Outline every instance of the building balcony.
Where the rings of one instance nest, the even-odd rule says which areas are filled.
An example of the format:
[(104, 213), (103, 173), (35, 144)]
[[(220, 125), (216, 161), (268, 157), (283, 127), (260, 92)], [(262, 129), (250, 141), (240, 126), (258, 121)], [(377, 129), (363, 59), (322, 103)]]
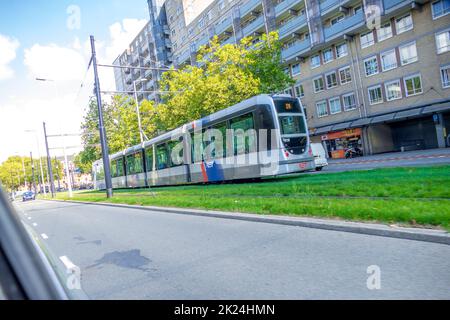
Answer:
[(178, 64), (182, 64), (186, 62), (188, 59), (189, 61), (190, 55), (190, 51), (188, 50), (186, 50), (180, 54), (177, 58), (177, 62)]
[(388, 12), (404, 5), (408, 5), (413, 1), (409, 0), (383, 0), (383, 6), (385, 11)]
[(363, 12), (361, 11), (356, 14), (352, 16), (348, 17), (341, 21), (329, 27), (324, 29), (325, 41), (329, 41), (341, 35), (348, 33), (354, 29), (364, 24), (364, 19)]
[(259, 5), (261, 4), (261, 0), (248, 0), (247, 2), (240, 6), (240, 16), (243, 17), (245, 16), (253, 10)]
[(235, 38), (233, 35), (231, 36), (226, 40), (221, 43), (221, 45), (231, 44), (235, 44)]
[(249, 36), (251, 35), (259, 29), (263, 27), (264, 25), (264, 19), (263, 15), (261, 15), (245, 27), (243, 28), (243, 32), (244, 36)]
[(277, 16), (281, 14), (292, 7), (294, 5), (299, 3), (301, 1), (297, 0), (284, 0), (284, 1), (275, 6), (275, 12)]
[(215, 34), (218, 35), (222, 34), (223, 33), (228, 30), (228, 29), (232, 27), (232, 21), (231, 17), (229, 17), (227, 18), (215, 27)]
[(196, 48), (197, 52), (199, 50), (201, 46), (207, 45), (209, 42), (209, 38), (207, 35), (199, 39), (198, 40), (196, 43)]
[(294, 45), (286, 49), (282, 50), (282, 59), (287, 61), (292, 59), (300, 55), (310, 49), (310, 41), (311, 40), (307, 39), (302, 41), (297, 41)]
[(306, 15), (302, 15), (295, 17), (289, 21), (279, 28), (279, 36), (281, 40), (283, 38), (294, 32), (300, 28), (306, 25)]

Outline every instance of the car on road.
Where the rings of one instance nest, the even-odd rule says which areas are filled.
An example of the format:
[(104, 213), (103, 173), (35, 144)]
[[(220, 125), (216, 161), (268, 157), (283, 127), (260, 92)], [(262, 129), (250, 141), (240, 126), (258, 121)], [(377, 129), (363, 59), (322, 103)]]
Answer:
[(326, 166), (328, 166), (328, 160), (327, 162), (326, 152), (322, 144), (318, 143), (311, 143), (311, 147), (312, 153), (314, 157), (316, 167), (316, 171), (320, 171)]
[(27, 191), (29, 192), (25, 192), (22, 196), (22, 198), (23, 202), (28, 201), (35, 200), (36, 198), (35, 194), (31, 191)]

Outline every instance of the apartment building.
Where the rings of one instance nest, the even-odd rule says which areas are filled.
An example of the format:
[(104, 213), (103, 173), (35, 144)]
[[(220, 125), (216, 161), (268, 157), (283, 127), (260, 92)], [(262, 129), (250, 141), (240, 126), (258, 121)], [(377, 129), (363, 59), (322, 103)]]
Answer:
[(135, 86), (137, 91), (138, 101), (141, 102), (145, 99), (159, 102), (160, 97), (158, 86), (158, 82), (164, 69), (172, 65), (172, 58), (171, 45), (167, 23), (164, 4), (164, 0), (148, 0), (148, 4), (150, 16), (149, 21), (132, 42), (128, 48), (112, 63), (120, 67), (115, 68), (115, 81), (117, 91), (133, 95)]
[[(206, 45), (213, 36), (217, 35), (222, 44), (235, 43), (244, 37), (257, 35), (277, 29), (283, 44), (282, 56), (286, 71), (296, 82), (292, 88), (286, 88), (285, 93), (300, 97), (304, 105), (308, 119), (312, 141), (323, 143), (332, 158), (344, 157), (345, 148), (358, 147), (368, 154), (404, 150), (444, 147), (449, 145), (450, 118), (450, 1), (399, 0), (248, 0), (166, 0), (164, 4), (173, 65), (196, 64), (196, 54), (200, 46)], [(379, 12), (380, 18), (373, 19), (371, 12)]]

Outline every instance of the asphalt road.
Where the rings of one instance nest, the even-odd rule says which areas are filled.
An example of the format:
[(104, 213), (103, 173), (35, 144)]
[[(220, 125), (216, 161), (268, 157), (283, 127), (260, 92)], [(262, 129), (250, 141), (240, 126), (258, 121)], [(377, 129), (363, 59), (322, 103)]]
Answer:
[[(91, 299), (416, 299), (450, 299), (450, 246), (423, 242), (280, 225), (184, 215), (91, 205), (36, 201), (16, 204), (20, 217), (38, 233), (57, 257), (65, 257), (81, 268), (82, 288)], [(380, 268), (380, 290), (369, 290), (367, 285), (368, 267), (376, 265)]]
[(415, 151), (391, 153), (348, 159), (329, 159), (329, 166), (324, 168), (323, 172), (339, 172), (353, 170), (363, 170), (379, 168), (419, 166), (440, 165), (446, 165), (450, 164), (450, 148), (443, 149), (435, 149)]

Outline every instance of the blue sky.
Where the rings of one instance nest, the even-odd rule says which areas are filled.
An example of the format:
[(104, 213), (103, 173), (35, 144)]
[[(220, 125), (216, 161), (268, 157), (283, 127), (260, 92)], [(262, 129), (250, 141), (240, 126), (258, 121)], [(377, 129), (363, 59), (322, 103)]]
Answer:
[[(23, 131), (32, 129), (36, 131), (43, 147), (42, 132), (42, 122), (46, 121), (52, 134), (63, 131), (78, 132), (86, 104), (92, 91), (90, 84), (91, 74), (88, 74), (86, 87), (79, 92), (89, 57), (89, 35), (94, 35), (97, 41), (98, 57), (102, 63), (112, 63), (119, 53), (124, 51), (148, 19), (147, 0), (26, 0), (14, 1), (0, 0), (0, 163), (13, 154), (25, 155), (37, 147), (30, 145), (31, 136)], [(114, 89), (112, 70), (101, 70), (100, 77), (103, 88), (107, 90)], [(45, 77), (57, 80), (52, 83), (37, 83), (35, 77)], [(70, 145), (79, 145), (79, 138), (66, 142)], [(68, 8), (74, 8), (80, 12), (79, 16), (73, 12), (67, 13)], [(56, 148), (61, 145), (61, 141), (55, 141)], [(61, 152), (54, 150), (58, 156)]]

